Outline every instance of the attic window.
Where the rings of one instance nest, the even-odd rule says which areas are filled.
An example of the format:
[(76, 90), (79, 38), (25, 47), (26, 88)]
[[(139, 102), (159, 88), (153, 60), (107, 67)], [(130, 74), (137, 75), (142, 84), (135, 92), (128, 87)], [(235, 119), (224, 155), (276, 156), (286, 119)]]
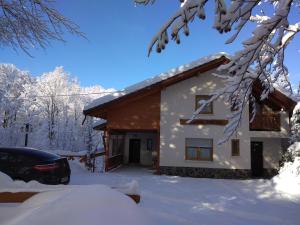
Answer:
[[(210, 99), (211, 96), (207, 95), (196, 95), (195, 100), (195, 110), (196, 110), (200, 107), (200, 103), (198, 103), (202, 100), (206, 100)], [(213, 114), (213, 104), (212, 102), (208, 104), (204, 107), (200, 113), (201, 114)]]

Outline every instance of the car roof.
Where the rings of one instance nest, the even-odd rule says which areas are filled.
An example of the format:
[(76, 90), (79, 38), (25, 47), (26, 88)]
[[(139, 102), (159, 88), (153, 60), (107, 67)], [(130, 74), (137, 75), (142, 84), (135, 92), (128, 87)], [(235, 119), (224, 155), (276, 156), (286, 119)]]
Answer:
[(60, 156), (47, 152), (38, 150), (34, 148), (22, 147), (0, 147), (0, 152), (3, 152), (12, 153), (24, 155), (38, 159), (45, 160), (60, 158)]

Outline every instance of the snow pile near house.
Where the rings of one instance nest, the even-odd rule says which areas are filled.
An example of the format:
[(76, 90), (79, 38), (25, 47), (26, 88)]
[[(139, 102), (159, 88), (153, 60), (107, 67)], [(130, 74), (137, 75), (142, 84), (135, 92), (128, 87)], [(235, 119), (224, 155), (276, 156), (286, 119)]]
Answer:
[(8, 186), (14, 181), (9, 177), (9, 176), (4, 173), (0, 171), (0, 190), (1, 188), (1, 187)]
[(297, 142), (295, 143), (289, 147), (288, 152), (290, 154), (292, 158), (292, 162), (286, 162), (282, 168), (280, 170), (278, 175), (273, 178), (273, 181), (276, 185), (276, 189), (282, 192), (292, 195), (299, 195), (300, 198), (300, 142)]
[(9, 176), (2, 172), (0, 172), (0, 192), (13, 192), (11, 193), (27, 191), (33, 192), (37, 192), (50, 190), (57, 189), (61, 189), (67, 187), (64, 185), (48, 185), (42, 184), (34, 180), (27, 182), (26, 182), (19, 180), (12, 180)]
[(84, 107), (84, 110), (88, 110), (98, 106), (116, 99), (144, 88), (172, 77), (184, 72), (205, 64), (211, 61), (219, 58), (223, 56), (225, 56), (229, 58), (228, 54), (224, 52), (220, 52), (220, 53), (215, 54), (204, 57), (197, 60), (188, 64), (183, 65), (172, 69), (167, 72), (161, 74), (145, 80), (143, 81), (128, 87), (118, 92), (111, 94), (106, 95), (95, 100), (89, 104)]
[(92, 225), (116, 225), (120, 224), (141, 225), (148, 225), (152, 224), (141, 208), (132, 201), (129, 197), (110, 188), (104, 185), (87, 185), (74, 188), (70, 188), (62, 190), (44, 192), (36, 195), (26, 201), (22, 204), (18, 206), (15, 216), (4, 221), (4, 224), (15, 225), (69, 225), (81, 225), (85, 224)]
[(132, 180), (132, 181), (128, 183), (123, 186), (117, 187), (115, 189), (124, 194), (131, 195), (140, 195), (140, 190), (138, 182), (136, 180)]

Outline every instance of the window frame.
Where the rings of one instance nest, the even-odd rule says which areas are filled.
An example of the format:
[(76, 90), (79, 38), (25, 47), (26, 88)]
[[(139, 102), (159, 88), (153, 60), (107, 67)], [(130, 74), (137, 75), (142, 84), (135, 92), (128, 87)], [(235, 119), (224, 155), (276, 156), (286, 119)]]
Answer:
[(153, 151), (154, 147), (153, 149), (153, 139), (151, 138), (147, 138), (146, 143), (146, 147), (147, 151)]
[[(207, 100), (212, 97), (209, 95), (196, 95), (195, 98), (195, 109), (196, 111), (199, 107), (199, 101), (202, 100)], [(205, 114), (210, 115), (214, 113), (213, 106), (213, 102), (209, 103), (206, 107), (210, 107), (210, 111), (208, 112), (199, 112), (199, 114)]]
[(110, 144), (109, 157), (111, 158), (115, 156), (122, 155), (124, 150), (125, 144), (125, 137), (124, 135), (114, 134), (110, 136)]
[[(231, 156), (240, 156), (240, 139), (231, 139)], [(234, 149), (234, 147), (237, 147), (237, 149)]]
[[(213, 160), (214, 144), (213, 139), (207, 138), (185, 138), (185, 160), (197, 161), (201, 161), (212, 162)], [(187, 145), (187, 139), (195, 139), (210, 140), (211, 142), (211, 147), (191, 147)], [(209, 159), (205, 158), (201, 158), (201, 149), (209, 149), (210, 151), (210, 155)], [(188, 155), (188, 148), (195, 148), (197, 152), (196, 153), (197, 157), (195, 158), (190, 158)]]

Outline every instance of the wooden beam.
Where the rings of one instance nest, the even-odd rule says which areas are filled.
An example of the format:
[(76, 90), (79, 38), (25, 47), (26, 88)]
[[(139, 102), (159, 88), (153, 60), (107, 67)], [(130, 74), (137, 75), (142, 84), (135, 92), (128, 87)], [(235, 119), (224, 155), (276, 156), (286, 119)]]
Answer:
[[(273, 109), (278, 111), (282, 108), (288, 112), (292, 112), (296, 104), (296, 103), (294, 100), (275, 89), (268, 97), (268, 98), (261, 102), (269, 106)], [(258, 80), (257, 79), (254, 83), (252, 91), (252, 93), (259, 103), (263, 88), (261, 82)]]
[(228, 124), (228, 120), (218, 119), (195, 119), (189, 123), (188, 124), (189, 119), (180, 119), (180, 124), (183, 125), (213, 125), (224, 126)]
[[(14, 193), (10, 192), (0, 192), (0, 203), (22, 203), (26, 200), (39, 193), (41, 192), (18, 192)], [(132, 194), (125, 194), (138, 204), (140, 201), (141, 197), (140, 195)]]
[(9, 192), (0, 192), (0, 203), (21, 203), (35, 195), (39, 193), (37, 192), (15, 192), (17, 193)]

